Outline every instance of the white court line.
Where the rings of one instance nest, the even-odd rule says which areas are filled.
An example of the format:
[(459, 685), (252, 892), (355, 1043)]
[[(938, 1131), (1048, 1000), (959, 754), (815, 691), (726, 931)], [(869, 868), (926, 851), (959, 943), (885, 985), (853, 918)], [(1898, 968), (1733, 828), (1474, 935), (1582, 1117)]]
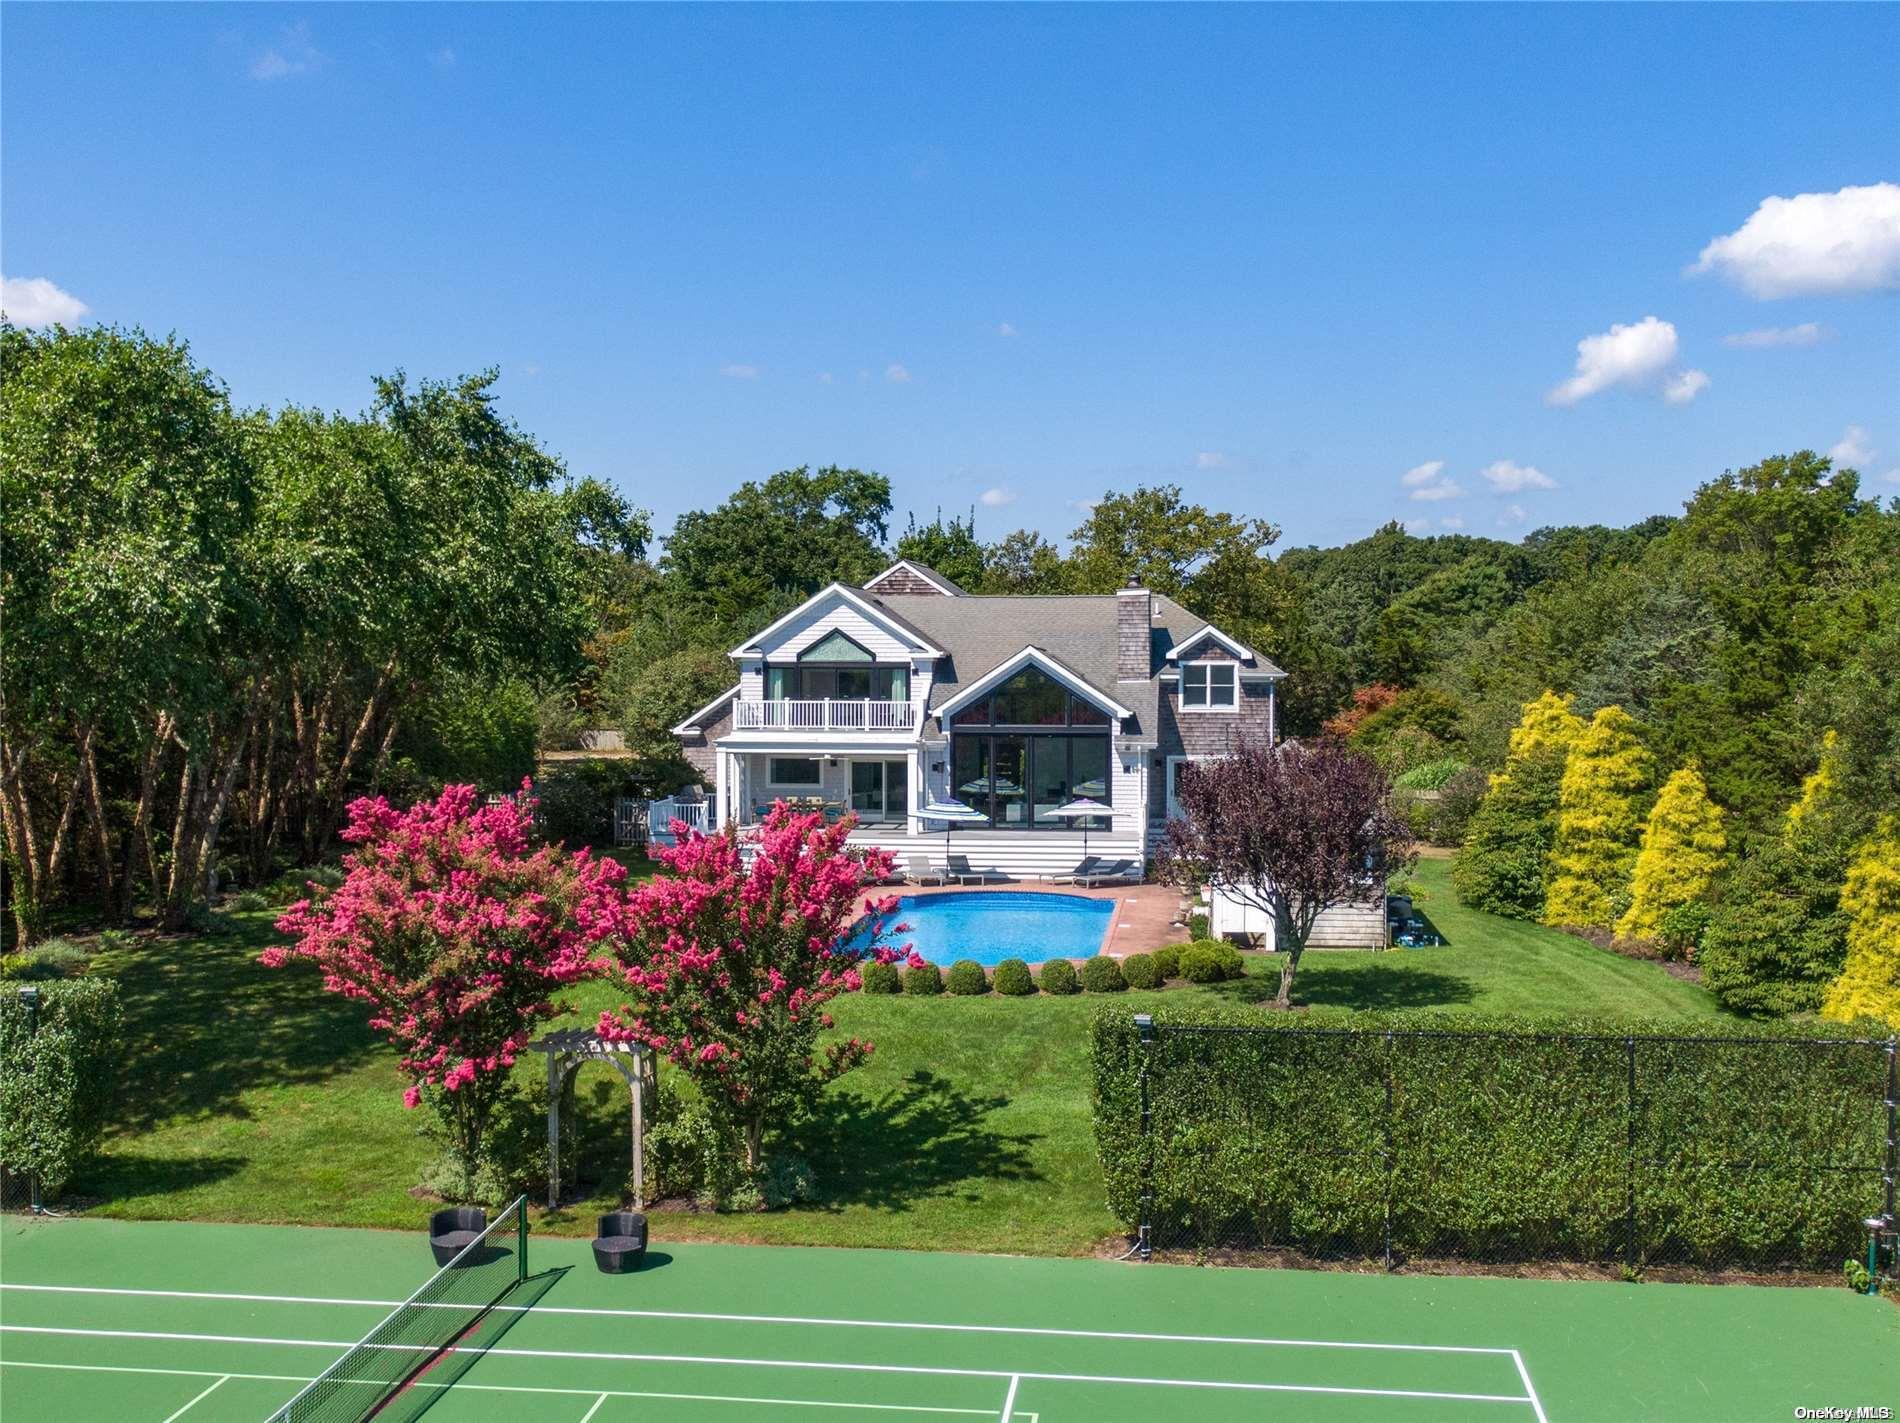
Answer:
[(591, 1421), (608, 1400), (609, 1394), (603, 1392), (598, 1396), (593, 1404), (578, 1422), (580, 1423), (591, 1423)]
[[(893, 1412), (990, 1418), (992, 1410), (913, 1404), (893, 1404), (732, 1395), (716, 1395), (630, 1390), (609, 1390), (470, 1383), (463, 1381), (448, 1384), (419, 1381), (412, 1386), (418, 1388), (590, 1397), (603, 1398), (632, 1398), (671, 1401), (695, 1401)], [(249, 1373), (215, 1375), (217, 1371), (0, 1359), (0, 1367), (197, 1377), (308, 1384), (311, 1376)], [(1040, 1423), (1039, 1414), (1028, 1412), (1017, 1415), (1025, 1423)]]
[(198, 1403), (215, 1391), (224, 1383), (230, 1379), (228, 1374), (219, 1377), (212, 1383), (189, 1401), (166, 1418), (162, 1423), (174, 1423), (186, 1414)]
[[(552, 1315), (669, 1319), (699, 1322), (765, 1324), (1104, 1339), (1135, 1342), (1151, 1342), (1514, 1356), (1511, 1348), (1211, 1335), (1197, 1335), (955, 1323), (942, 1323), (563, 1306), (533, 1305), (496, 1305), (496, 1310)], [(46, 1292), (249, 1302), (397, 1308), (401, 1301), (340, 1297), (307, 1297), (265, 1294), (2, 1283), (0, 1289)], [(422, 1308), (467, 1308), (459, 1305), (425, 1303)]]
[[(749, 1367), (893, 1375), (1006, 1379), (1013, 1376), (1036, 1381), (1188, 1388), (1231, 1391), (1381, 1397), (1529, 1404), (1532, 1399), (1519, 1395), (1149, 1377), (1023, 1371), (1012, 1376), (1011, 1371), (927, 1366), (602, 1351), (533, 1349), (498, 1346), (479, 1350), (486, 1356)], [(163, 1331), (110, 1330), (0, 1324), (0, 1332), (86, 1337), (345, 1349), (355, 1347), (350, 1341), (287, 1339), (268, 1336), (232, 1336)], [(420, 1345), (368, 1345), (372, 1348), (415, 1351)]]
[(1539, 1423), (1549, 1423), (1536, 1390), (1532, 1383), (1528, 1370), (1519, 1352), (1513, 1348), (1511, 1353), (1531, 1406)]
[(1011, 1423), (1014, 1411), (1014, 1405), (1020, 1383), (1020, 1375), (1012, 1375), (1000, 1416), (1000, 1423)]

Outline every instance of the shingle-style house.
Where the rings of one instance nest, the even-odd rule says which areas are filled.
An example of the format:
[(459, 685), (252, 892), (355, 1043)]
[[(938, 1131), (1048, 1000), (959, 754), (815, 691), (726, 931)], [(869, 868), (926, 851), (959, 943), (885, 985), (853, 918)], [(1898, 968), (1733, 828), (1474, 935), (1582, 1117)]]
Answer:
[(1143, 868), (1172, 808), (1178, 769), (1192, 759), (1222, 755), (1242, 732), (1272, 740), (1276, 735), (1276, 685), (1285, 675), (1268, 658), (1161, 595), (1134, 585), (1107, 596), (973, 596), (930, 568), (902, 559), (857, 588), (834, 583), (730, 653), (738, 669), (735, 685), (673, 729), (712, 791), (711, 820), (752, 824), (778, 798), (813, 799), (858, 814), (853, 841), (942, 860), (946, 825), (918, 815), (926, 804), (958, 799), (986, 818), (954, 826), (954, 849), (976, 866), (1017, 879), (1072, 871), (1083, 858), (1083, 826), (1050, 813), (1079, 796), (1105, 803), (1110, 813), (1088, 823), (1088, 854)]

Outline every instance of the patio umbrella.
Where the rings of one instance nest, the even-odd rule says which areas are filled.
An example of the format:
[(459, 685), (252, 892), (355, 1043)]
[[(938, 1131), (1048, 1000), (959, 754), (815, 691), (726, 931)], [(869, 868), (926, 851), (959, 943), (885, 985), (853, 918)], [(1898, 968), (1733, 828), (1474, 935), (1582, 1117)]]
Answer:
[(930, 820), (941, 820), (945, 822), (945, 844), (946, 870), (948, 865), (950, 834), (955, 822), (988, 822), (989, 816), (960, 801), (952, 799), (944, 801), (928, 803), (918, 811), (920, 818)]
[(1084, 849), (1084, 860), (1088, 854), (1088, 820), (1098, 816), (1106, 816), (1112, 814), (1110, 806), (1086, 797), (1078, 798), (1045, 813), (1049, 817), (1083, 821)]

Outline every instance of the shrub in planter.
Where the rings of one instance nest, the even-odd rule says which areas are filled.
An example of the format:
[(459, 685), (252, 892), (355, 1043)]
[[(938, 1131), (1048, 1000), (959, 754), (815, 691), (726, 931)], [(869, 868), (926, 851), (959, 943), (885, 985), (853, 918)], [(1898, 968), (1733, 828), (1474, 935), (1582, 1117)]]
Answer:
[(974, 996), (986, 994), (989, 990), (989, 984), (982, 965), (967, 959), (953, 963), (947, 978), (948, 991), (953, 995)]
[(941, 994), (944, 988), (943, 977), (939, 966), (933, 963), (926, 962), (908, 967), (903, 972), (903, 993), (912, 996), (929, 996)]
[(1055, 995), (1070, 995), (1080, 991), (1080, 985), (1074, 966), (1066, 959), (1054, 959), (1044, 965), (1040, 977), (1040, 985), (1043, 992)]
[(1125, 991), (1128, 985), (1117, 960), (1106, 955), (1098, 955), (1084, 961), (1081, 977), (1084, 988), (1090, 993), (1108, 993)]
[(996, 966), (993, 985), (996, 993), (1008, 996), (1027, 996), (1036, 993), (1036, 986), (1026, 963), (1019, 959), (1007, 959)]
[(1161, 981), (1181, 976), (1180, 958), (1182, 949), (1178, 946), (1169, 944), (1158, 948), (1151, 956), (1157, 974)]
[(902, 988), (900, 968), (894, 963), (884, 963), (871, 960), (863, 963), (859, 969), (862, 992), (869, 994), (898, 994)]
[(1121, 973), (1129, 988), (1147, 990), (1159, 987), (1162, 980), (1153, 955), (1136, 953), (1121, 961)]

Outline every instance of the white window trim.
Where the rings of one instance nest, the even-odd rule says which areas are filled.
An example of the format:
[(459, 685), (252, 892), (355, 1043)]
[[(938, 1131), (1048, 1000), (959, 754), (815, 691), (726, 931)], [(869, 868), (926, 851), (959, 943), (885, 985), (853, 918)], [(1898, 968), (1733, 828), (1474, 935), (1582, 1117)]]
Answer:
[[(809, 792), (822, 789), (824, 784), (824, 757), (789, 754), (767, 755), (764, 782), (768, 788)], [(816, 766), (818, 773), (816, 780), (786, 782), (775, 779), (773, 775), (773, 763), (778, 760), (793, 760), (810, 761)]]
[(1180, 812), (1175, 796), (1175, 767), (1182, 763), (1194, 763), (1222, 759), (1213, 754), (1185, 754), (1165, 757), (1164, 778), (1164, 806), (1167, 820), (1177, 818)]
[[(1211, 659), (1183, 663), (1178, 698), (1180, 708), (1183, 712), (1224, 714), (1229, 715), (1238, 713), (1240, 699), (1240, 680), (1238, 663), (1222, 659)], [(1188, 670), (1192, 668), (1208, 668), (1227, 667), (1233, 669), (1232, 700), (1224, 704), (1213, 703), (1213, 680), (1210, 672), (1207, 689), (1210, 700), (1206, 704), (1190, 705), (1186, 698), (1186, 679)]]

